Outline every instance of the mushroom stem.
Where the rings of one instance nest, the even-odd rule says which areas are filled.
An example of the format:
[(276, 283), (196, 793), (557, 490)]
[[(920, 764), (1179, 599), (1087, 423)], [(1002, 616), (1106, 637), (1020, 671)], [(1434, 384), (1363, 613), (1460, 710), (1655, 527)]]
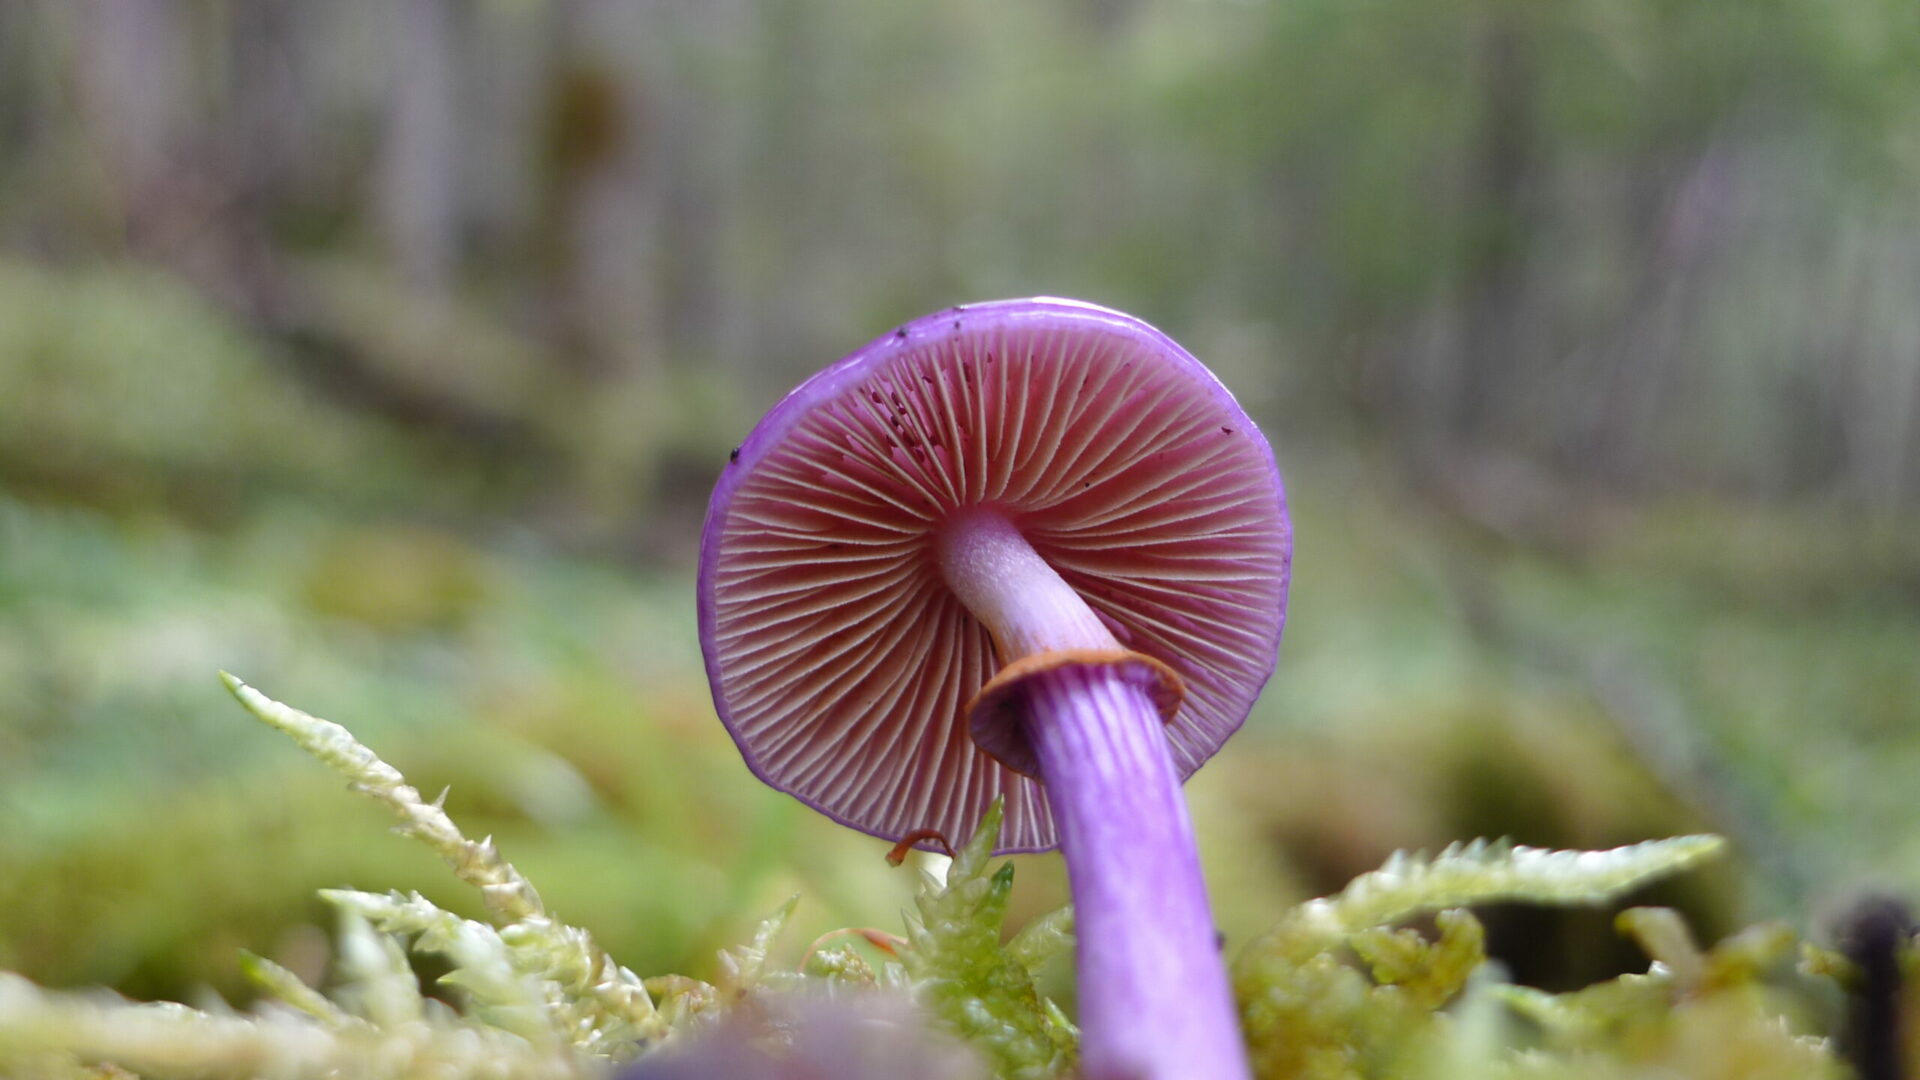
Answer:
[(1041, 652), (1081, 649), (1119, 650), (1120, 644), (1083, 599), (1052, 569), (1004, 514), (990, 507), (976, 507), (953, 515), (941, 530), (940, 558), (944, 575), (951, 590), (992, 633), (1002, 665)]
[(1245, 1078), (1248, 1069), (1189, 819), (1160, 718), (1144, 689), (1111, 668), (1073, 666), (1044, 671), (1033, 678), (1027, 734), (1040, 763), (1071, 883), (1079, 944), (1077, 968), (1085, 1073), (1088, 1077)]
[[(1067, 664), (1036, 672), (1025, 680), (1025, 737), (1032, 748), (1058, 830), (1076, 911), (1078, 987), (1084, 1073), (1091, 1078), (1124, 1077), (1142, 1080), (1245, 1078), (1248, 1069), (1188, 815), (1160, 716), (1141, 681), (1112, 665)], [(1119, 647), (1098, 617), (1001, 514), (976, 509), (947, 523), (941, 538), (941, 568), (952, 590), (991, 631), (1004, 664), (1046, 650)]]

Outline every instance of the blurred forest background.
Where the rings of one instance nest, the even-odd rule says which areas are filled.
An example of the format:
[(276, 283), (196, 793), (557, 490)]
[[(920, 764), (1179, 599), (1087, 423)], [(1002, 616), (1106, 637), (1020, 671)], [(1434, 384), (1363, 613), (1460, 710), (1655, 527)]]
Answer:
[[(1920, 894), (1920, 7), (1907, 0), (1459, 0), (807, 0), (354, 0), (18, 0), (0, 5), (0, 965), (53, 984), (107, 983), (146, 997), (238, 988), (237, 945), (318, 978), (327, 924), (315, 887), (418, 888), (451, 905), (469, 899), (432, 859), (224, 697), (216, 668), (354, 729), (539, 881), (550, 905), (639, 970), (710, 973), (709, 954), (797, 890), (801, 938), (847, 923), (896, 928), (909, 883), (876, 842), (835, 827), (752, 780), (710, 712), (694, 631), (691, 566), (708, 489), (732, 445), (793, 382), (901, 321), (953, 303), (1045, 292), (1111, 304), (1156, 322), (1218, 371), (1274, 440), (1297, 515), (1296, 591), (1278, 676), (1245, 732), (1190, 784), (1224, 929), (1236, 941), (1399, 848), (1502, 833), (1528, 843), (1601, 846), (1702, 828), (1734, 838), (1737, 861), (1665, 892), (1709, 932), (1776, 915), (1816, 929), (1864, 889)], [(1635, 962), (1602, 913), (1495, 912), (1494, 943), (1523, 979), (1564, 987)], [(1029, 915), (1065, 898), (1053, 859), (1024, 857), (1017, 900)]]

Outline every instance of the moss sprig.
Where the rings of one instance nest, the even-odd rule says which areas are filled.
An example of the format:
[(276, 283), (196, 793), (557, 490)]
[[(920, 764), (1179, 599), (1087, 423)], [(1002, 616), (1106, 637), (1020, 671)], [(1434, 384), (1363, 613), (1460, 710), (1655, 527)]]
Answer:
[(923, 871), (913, 911), (906, 913), (907, 942), (898, 949), (899, 965), (918, 996), (939, 1020), (982, 1053), (1000, 1078), (1038, 1080), (1063, 1074), (1074, 1064), (1077, 1033), (1057, 1006), (1037, 993), (1033, 972), (1047, 958), (1072, 944), (1070, 911), (1041, 918), (1005, 946), (1000, 941), (1015, 872), (1011, 863), (989, 866), (1002, 820), (1002, 804), (996, 799), (971, 838), (955, 855), (943, 884)]
[[(1705, 951), (1699, 948), (1676, 911), (1640, 907), (1621, 914), (1617, 925), (1652, 957), (1651, 968), (1560, 996), (1500, 983), (1486, 959), (1483, 926), (1463, 904), (1516, 900), (1558, 904), (1600, 903), (1718, 853), (1723, 845), (1714, 837), (1685, 837), (1596, 852), (1552, 851), (1481, 842), (1451, 847), (1434, 858), (1396, 853), (1381, 870), (1360, 876), (1340, 894), (1299, 905), (1243, 951), (1232, 972), (1255, 1070), (1262, 1080), (1351, 1080), (1379, 1076), (1438, 1077), (1485, 1076), (1579, 1080), (1645, 1075), (1833, 1078), (1843, 1073), (1827, 1042), (1811, 1035), (1793, 980), (1807, 978), (1793, 963), (1806, 953), (1785, 926), (1756, 926)], [(1437, 909), (1432, 937), (1400, 922)]]
[(1396, 851), (1380, 869), (1358, 877), (1336, 896), (1310, 901), (1291, 915), (1281, 929), (1290, 934), (1317, 933), (1331, 940), (1370, 927), (1386, 925), (1422, 912), (1502, 901), (1520, 901), (1551, 905), (1603, 903), (1654, 879), (1680, 871), (1723, 851), (1724, 840), (1710, 834), (1649, 841), (1601, 851), (1551, 850), (1482, 839), (1448, 846), (1437, 856)]
[(585, 930), (552, 919), (531, 882), (500, 854), (490, 838), (469, 840), (445, 811), (440, 798), (428, 803), (400, 772), (355, 738), (345, 727), (275, 701), (224, 671), (220, 679), (251, 715), (287, 735), (304, 750), (348, 779), (354, 789), (388, 806), (400, 820), (399, 830), (438, 852), (460, 879), (479, 889), (502, 940), (524, 972), (555, 984), (556, 1021), (581, 1048), (618, 1059), (632, 1056), (643, 1042), (666, 1035), (668, 1027), (638, 975), (616, 963)]
[(411, 1080), (418, 1077), (512, 1077), (516, 1080), (579, 1080), (598, 1071), (586, 1057), (537, 1047), (512, 1032), (443, 1014), (400, 1025), (322, 1022), (291, 1008), (270, 1009), (251, 1015), (222, 1014), (169, 1003), (136, 1004), (112, 995), (60, 993), (42, 989), (17, 976), (0, 974), (0, 1076), (61, 1080), (126, 1076), (244, 1080), (267, 1076), (292, 1078), (350, 1076), (379, 1080)]

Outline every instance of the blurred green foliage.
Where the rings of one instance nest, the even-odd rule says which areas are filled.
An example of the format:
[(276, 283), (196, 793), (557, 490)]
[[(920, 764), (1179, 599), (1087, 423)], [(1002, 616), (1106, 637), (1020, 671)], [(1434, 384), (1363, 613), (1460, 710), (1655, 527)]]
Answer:
[[(1034, 6), (703, 0), (689, 3), (176, 4), (0, 5), (0, 965), (54, 985), (105, 983), (146, 998), (245, 992), (237, 945), (319, 979), (327, 956), (316, 887), (398, 888), (432, 866), (272, 741), (238, 726), (211, 675), (226, 667), (356, 727), (475, 827), (508, 843), (557, 909), (642, 970), (689, 970), (797, 891), (796, 933), (893, 922), (912, 890), (879, 849), (756, 784), (707, 704), (691, 610), (691, 563), (708, 484), (753, 419), (802, 376), (903, 319), (959, 301), (1039, 292), (1083, 296), (1152, 318), (1215, 368), (1272, 436), (1289, 483), (1301, 546), (1282, 668), (1245, 731), (1189, 785), (1223, 931), (1236, 943), (1264, 931), (1286, 903), (1335, 890), (1395, 851), (1480, 835), (1590, 848), (1703, 829), (1730, 837), (1736, 860), (1635, 899), (1679, 907), (1709, 943), (1764, 915), (1821, 938), (1826, 913), (1866, 887), (1920, 895), (1920, 814), (1904, 776), (1920, 735), (1920, 198), (1920, 18), (1905, 0), (1672, 2), (1078, 0)], [(1640, 966), (1602, 913), (1481, 908), (1488, 950), (1527, 983), (1566, 991)], [(1024, 858), (1005, 922), (1021, 926), (1065, 897), (1054, 861)], [(1705, 1053), (1724, 1019), (1707, 1005), (1661, 1038)], [(1038, 974), (1039, 992), (1071, 1004), (1058, 963)]]
[[(424, 477), (405, 478), (403, 449), (388, 433), (274, 374), (254, 337), (172, 274), (133, 267), (63, 273), (15, 260), (0, 264), (0, 453), (0, 470), (10, 486), (47, 495), (167, 512), (225, 510), (264, 482), (277, 481), (325, 488), (353, 476), (353, 487), (388, 492), (419, 486)], [(222, 505), (195, 505), (202, 498)]]
[[(349, 879), (372, 888), (394, 885), (422, 863), (397, 842), (371, 842), (341, 821), (335, 790), (270, 742), (243, 736), (208, 694), (207, 665), (231, 662), (326, 701), (337, 715), (365, 714), (364, 730), (402, 746), (395, 756), (426, 783), (454, 784), (449, 803), (483, 828), (519, 841), (565, 911), (661, 968), (726, 937), (772, 897), (806, 887), (820, 921), (871, 922), (894, 911), (907, 894), (873, 843), (791, 812), (781, 797), (739, 777), (739, 760), (711, 717), (681, 602), (689, 583), (639, 584), (615, 569), (469, 548), (447, 535), (400, 529), (369, 546), (360, 530), (282, 522), (211, 539), (167, 524), (117, 525), (84, 511), (40, 511), (9, 503), (0, 508), (6, 547), (4, 645), (8, 752), (0, 757), (0, 856), (11, 871), (0, 878), (0, 965), (60, 983), (107, 982), (144, 994), (180, 994), (200, 979), (234, 986), (233, 944), (298, 947), (282, 928), (316, 917), (311, 891)], [(369, 601), (363, 584), (384, 572), (377, 564), (349, 573), (345, 598), (315, 592), (354, 550), (383, 560), (424, 541), (441, 569), (406, 581), (431, 583), (452, 564), (469, 568), (456, 587), (402, 588)], [(501, 584), (476, 594), (470, 584), (489, 575)]]

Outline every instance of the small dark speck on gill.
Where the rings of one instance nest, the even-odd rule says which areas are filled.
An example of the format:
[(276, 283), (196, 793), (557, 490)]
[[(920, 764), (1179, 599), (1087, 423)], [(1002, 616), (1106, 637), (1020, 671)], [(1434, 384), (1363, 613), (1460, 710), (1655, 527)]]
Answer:
[(1229, 435), (1235, 433), (1231, 427), (1223, 425), (1220, 430), (1224, 433)]
[(897, 340), (903, 340), (908, 336), (908, 332), (905, 327), (895, 329), (894, 336)]
[(741, 451), (741, 447), (737, 446), (730, 451), (729, 458), (729, 463), (737, 463), (739, 459)]

